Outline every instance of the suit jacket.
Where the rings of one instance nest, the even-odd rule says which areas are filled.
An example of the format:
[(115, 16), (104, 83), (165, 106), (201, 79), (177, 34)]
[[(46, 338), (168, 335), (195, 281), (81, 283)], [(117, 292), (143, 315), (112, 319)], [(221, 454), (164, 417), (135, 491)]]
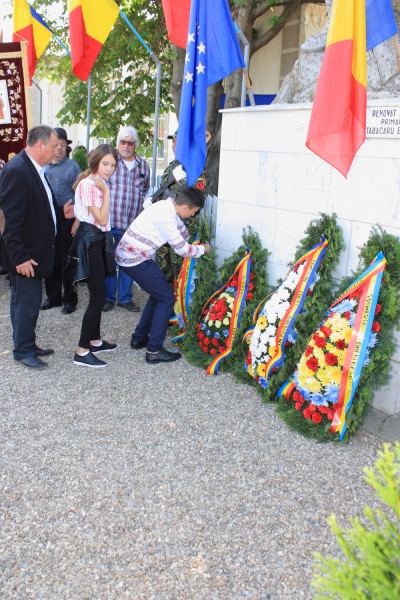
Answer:
[(35, 260), (39, 265), (33, 267), (37, 278), (46, 278), (52, 273), (54, 266), (61, 264), (61, 222), (62, 218), (53, 194), (52, 199), (57, 221), (57, 235), (55, 235), (53, 217), (47, 193), (42, 181), (34, 165), (24, 150), (12, 159), (3, 168), (0, 183), (0, 232), (2, 237), (3, 251), (2, 266), (9, 272), (16, 272), (15, 267), (31, 259)]

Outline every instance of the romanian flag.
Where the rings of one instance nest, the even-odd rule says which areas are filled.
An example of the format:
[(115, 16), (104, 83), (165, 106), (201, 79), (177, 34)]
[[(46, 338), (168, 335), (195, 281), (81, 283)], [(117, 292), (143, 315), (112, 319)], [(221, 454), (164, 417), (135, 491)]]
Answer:
[(28, 44), (28, 56), (29, 74), (30, 80), (33, 76), (37, 61), (44, 51), (53, 35), (52, 31), (26, 0), (14, 0), (13, 27), (13, 41), (17, 42), (26, 41)]
[(72, 69), (75, 75), (82, 80), (87, 81), (94, 63), (114, 24), (118, 16), (120, 9), (118, 5), (112, 0), (67, 0), (69, 19), (70, 38), (72, 61)]
[(334, 0), (332, 10), (326, 48), (316, 91), (306, 144), (308, 148), (334, 167), (346, 177), (356, 153), (366, 138), (367, 73), (366, 58), (366, 51), (395, 34), (397, 30), (394, 18), (391, 0)]
[(162, 0), (163, 8), (165, 17), (169, 40), (173, 43), (182, 48), (186, 48), (188, 32), (189, 21), (191, 0)]

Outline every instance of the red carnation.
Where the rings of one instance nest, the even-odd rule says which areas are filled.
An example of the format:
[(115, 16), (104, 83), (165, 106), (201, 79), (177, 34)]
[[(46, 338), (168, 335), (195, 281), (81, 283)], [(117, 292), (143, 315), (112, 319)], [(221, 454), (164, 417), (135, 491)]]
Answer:
[(307, 367), (311, 370), (315, 372), (318, 370), (318, 363), (317, 359), (313, 356), (306, 362)]
[(198, 323), (197, 322), (195, 326), (197, 330), (201, 330), (201, 325)]
[(210, 350), (210, 354), (215, 355), (217, 354), (217, 350), (215, 348), (211, 348)]
[(325, 361), (328, 365), (333, 366), (337, 365), (338, 361), (338, 359), (336, 355), (332, 353), (328, 352), (325, 356)]
[(254, 279), (254, 275), (253, 272), (250, 272), (250, 280), (253, 280)]
[(277, 371), (277, 367), (273, 367), (272, 372), (276, 372)]
[(205, 185), (203, 181), (198, 181), (195, 185), (196, 188), (200, 190), (204, 190), (205, 189)]
[(308, 346), (305, 352), (305, 356), (307, 357), (313, 354), (313, 348), (314, 347)]
[(220, 311), (224, 316), (227, 313), (228, 309), (226, 305), (224, 305), (221, 307), (221, 311)]
[(249, 283), (248, 287), (248, 291), (250, 291), (254, 289), (254, 285), (253, 283)]
[(377, 322), (373, 322), (372, 327), (372, 331), (377, 333), (378, 332), (380, 331), (381, 327), (381, 325)]
[(341, 339), (336, 342), (336, 348), (340, 350), (344, 350), (346, 345), (345, 342), (345, 340)]
[(219, 343), (218, 339), (214, 337), (215, 338), (212, 338), (211, 342), (214, 346), (218, 346), (219, 344)]
[(210, 341), (208, 337), (206, 337), (203, 339), (203, 343), (208, 346), (210, 343)]
[(344, 317), (347, 319), (345, 320), (350, 320), (350, 315), (351, 317), (350, 311), (346, 311), (345, 313), (344, 311)]
[(313, 337), (315, 344), (318, 348), (323, 348), (326, 346), (326, 342), (325, 338), (322, 337), (317, 334), (316, 333)]
[(311, 401), (308, 407), (309, 410), (312, 415), (316, 410), (316, 407)]
[(226, 347), (222, 345), (219, 347), (219, 352), (221, 353), (226, 351)]
[(204, 353), (208, 353), (208, 346), (203, 346), (202, 350), (203, 350)]
[(296, 402), (294, 407), (296, 411), (297, 410), (301, 410), (302, 406), (302, 403), (300, 402)]
[(203, 310), (203, 313), (201, 314), (206, 315), (208, 313), (208, 309)]
[(332, 331), (331, 329), (325, 326), (321, 326), (319, 329), (325, 336), (327, 338), (331, 335)]
[(218, 320), (222, 321), (223, 319), (223, 314), (222, 312), (218, 312), (217, 315)]
[(312, 421), (316, 423), (320, 423), (321, 422), (323, 417), (322, 416), (319, 412), (314, 412), (312, 415)]
[(291, 343), (287, 340), (286, 339), (285, 346), (289, 346), (290, 344)]
[[(248, 365), (249, 365), (253, 362), (252, 361), (250, 358), (246, 358), (245, 360), (245, 364)], [(224, 347), (220, 347), (219, 350), (220, 352), (224, 351), (220, 349)]]
[(332, 421), (335, 413), (333, 410), (328, 410), (327, 415), (328, 420)]
[(329, 410), (328, 407), (322, 405), (320, 406), (319, 407), (319, 411), (323, 414), (327, 414), (328, 410)]
[(307, 295), (308, 296), (312, 296), (312, 292), (311, 289), (308, 289), (306, 296)]
[(211, 313), (210, 316), (210, 320), (212, 321), (216, 321), (217, 319), (217, 314), (215, 313)]
[(307, 408), (303, 410), (303, 415), (305, 419), (310, 419), (311, 415), (311, 413), (309, 409), (310, 408)]
[(251, 292), (249, 292), (246, 296), (245, 300), (246, 298), (246, 300), (250, 300), (252, 299), (254, 294)]
[(302, 395), (299, 391), (295, 390), (293, 394), (293, 400), (296, 402), (304, 402), (304, 399)]
[(382, 305), (378, 303), (376, 306), (375, 313), (375, 315), (377, 315), (381, 312), (382, 308)]
[(199, 339), (203, 340), (205, 338), (205, 334), (202, 332), (198, 334), (199, 338)]

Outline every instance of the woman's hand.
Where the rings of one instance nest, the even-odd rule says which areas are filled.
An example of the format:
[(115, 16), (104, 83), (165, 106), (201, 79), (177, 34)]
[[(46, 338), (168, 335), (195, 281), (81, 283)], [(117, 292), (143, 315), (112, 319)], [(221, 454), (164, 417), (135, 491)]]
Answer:
[(108, 190), (108, 186), (106, 182), (99, 174), (95, 175), (94, 180), (96, 185), (103, 193), (107, 191)]

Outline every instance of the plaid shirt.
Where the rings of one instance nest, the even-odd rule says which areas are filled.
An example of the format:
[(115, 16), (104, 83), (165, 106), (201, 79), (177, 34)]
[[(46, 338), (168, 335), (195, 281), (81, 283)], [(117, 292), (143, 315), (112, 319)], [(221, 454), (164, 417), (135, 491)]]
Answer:
[(119, 158), (117, 168), (108, 180), (108, 184), (110, 189), (110, 214), (111, 228), (123, 230), (125, 231), (138, 215), (142, 211), (144, 198), (150, 186), (150, 170), (146, 161), (135, 153), (135, 165), (130, 172), (126, 166), (120, 156)]

